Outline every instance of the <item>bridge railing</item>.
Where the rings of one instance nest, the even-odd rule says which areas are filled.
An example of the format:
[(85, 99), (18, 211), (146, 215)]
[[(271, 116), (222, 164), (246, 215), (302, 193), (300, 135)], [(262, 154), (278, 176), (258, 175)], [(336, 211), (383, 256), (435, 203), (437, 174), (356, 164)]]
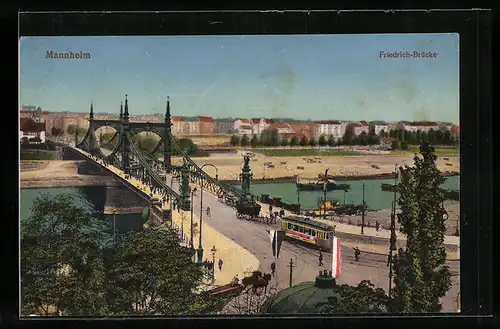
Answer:
[(198, 174), (204, 179), (220, 188), (238, 196), (243, 196), (242, 191), (231, 185), (223, 183), (223, 182), (216, 180), (212, 177), (203, 171), (184, 151), (180, 146), (178, 142), (172, 134), (169, 135), (172, 141), (173, 146), (177, 149), (182, 156), (188, 163), (192, 167), (193, 167)]
[(178, 199), (182, 198), (179, 194), (169, 187), (167, 183), (152, 169), (144, 158), (141, 153), (132, 141), (129, 135), (124, 137), (128, 139), (130, 144), (133, 152), (137, 155), (137, 158), (140, 164), (144, 167), (147, 172), (155, 181), (158, 184), (169, 194), (174, 197)]

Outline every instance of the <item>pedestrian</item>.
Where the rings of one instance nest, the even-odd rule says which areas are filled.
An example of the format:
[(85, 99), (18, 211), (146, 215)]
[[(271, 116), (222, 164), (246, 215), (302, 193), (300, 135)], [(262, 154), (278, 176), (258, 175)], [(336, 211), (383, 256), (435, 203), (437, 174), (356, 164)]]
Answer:
[(378, 221), (376, 221), (375, 226), (377, 233), (379, 231), (380, 225)]
[(319, 266), (323, 266), (323, 256), (320, 250), (319, 257)]
[(275, 262), (272, 262), (271, 265), (271, 273), (274, 278), (275, 275), (276, 266)]
[(273, 208), (273, 207), (270, 203), (269, 208), (269, 212), (271, 215)]
[(223, 263), (222, 259), (219, 258), (218, 263), (219, 271), (223, 270), (222, 269)]
[(392, 258), (391, 255), (390, 253), (388, 256), (387, 265), (388, 267), (390, 263)]
[(355, 260), (358, 261), (359, 261), (360, 251), (358, 247), (356, 247), (354, 248), (354, 252)]
[(336, 229), (336, 225), (334, 225), (333, 228), (333, 234), (335, 234)]
[(238, 285), (239, 283), (239, 279), (237, 273), (233, 278), (231, 282), (232, 285)]

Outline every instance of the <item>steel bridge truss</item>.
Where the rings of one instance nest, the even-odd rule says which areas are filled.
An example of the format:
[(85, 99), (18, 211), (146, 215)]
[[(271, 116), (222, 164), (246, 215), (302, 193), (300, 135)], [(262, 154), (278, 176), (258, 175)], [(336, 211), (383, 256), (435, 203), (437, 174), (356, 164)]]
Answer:
[[(92, 155), (120, 169), (126, 174), (130, 175), (145, 183), (162, 191), (162, 194), (168, 194), (172, 201), (175, 208), (189, 211), (189, 192), (183, 191), (179, 194), (171, 188), (158, 172), (164, 171), (180, 177), (182, 169), (188, 167), (190, 183), (196, 183), (204, 189), (217, 195), (220, 201), (229, 206), (235, 208), (242, 202), (256, 204), (254, 195), (245, 195), (243, 191), (233, 186), (219, 181), (209, 175), (198, 166), (181, 147), (178, 141), (171, 133), (170, 110), (169, 102), (167, 102), (167, 113), (165, 117), (165, 123), (141, 123), (128, 121), (128, 103), (125, 99), (125, 116), (120, 109), (120, 120), (93, 120), (93, 107), (91, 107), (89, 128), (84, 138), (79, 143), (75, 143), (76, 147), (86, 151)], [(117, 131), (110, 140), (108, 145), (118, 137), (118, 141), (109, 155), (104, 154), (96, 138), (96, 130), (105, 126), (111, 126)], [(151, 152), (140, 151), (133, 141), (133, 137), (144, 131), (150, 131), (160, 136), (160, 140)], [(184, 166), (172, 166), (171, 161), (172, 148), (184, 159)], [(155, 155), (162, 145), (164, 146), (164, 161), (159, 160)]]

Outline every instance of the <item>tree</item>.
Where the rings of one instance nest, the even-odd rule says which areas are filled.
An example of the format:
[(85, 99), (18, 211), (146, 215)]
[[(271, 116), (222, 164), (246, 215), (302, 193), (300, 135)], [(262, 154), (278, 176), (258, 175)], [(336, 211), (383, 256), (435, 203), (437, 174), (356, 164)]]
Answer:
[(310, 138), (309, 141), (309, 145), (313, 147), (317, 145), (316, 140), (314, 138)]
[(385, 293), (384, 289), (380, 288), (375, 289), (373, 284), (369, 281), (363, 280), (356, 286), (351, 286), (346, 284), (338, 285), (334, 288), (335, 292), (339, 294), (340, 298), (332, 297), (328, 299), (328, 302), (318, 305), (319, 314), (336, 314), (359, 313), (384, 313), (388, 311), (389, 298)]
[(250, 141), (248, 136), (246, 135), (245, 135), (241, 138), (240, 142), (240, 145), (245, 147), (249, 145)]
[(53, 196), (43, 194), (34, 201), (31, 217), (21, 222), (21, 313), (25, 315), (31, 314), (89, 316), (106, 315), (106, 306), (104, 290), (107, 283), (104, 279), (104, 267), (100, 256), (101, 250), (110, 244), (111, 238), (107, 225), (92, 214), (90, 208), (84, 199), (68, 194)]
[(408, 150), (408, 142), (405, 140), (404, 140), (399, 143), (401, 150)]
[(443, 145), (452, 145), (453, 143), (453, 137), (450, 131), (448, 130), (443, 134), (442, 141)]
[(74, 135), (76, 131), (77, 127), (75, 124), (72, 124), (68, 125), (66, 130), (67, 134)]
[(289, 144), (289, 142), (287, 138), (282, 138), (280, 142), (280, 145), (284, 147), (288, 146)]
[(353, 141), (355, 136), (353, 132), (347, 129), (342, 138), (342, 140), (344, 145), (353, 145)]
[(387, 137), (387, 133), (382, 129), (379, 133), (379, 137), (383, 138)]
[[(181, 150), (185, 153), (189, 155), (194, 155), (198, 153), (199, 151), (198, 147), (191, 139), (187, 138), (182, 138), (177, 140), (177, 144), (178, 143)], [(180, 154), (176, 148), (174, 148), (173, 153), (173, 155), (179, 156)]]
[(269, 139), (270, 146), (278, 146), (279, 142), (279, 134), (277, 129), (275, 128), (271, 128), (269, 131), (269, 135), (270, 141)]
[(400, 221), (402, 231), (407, 237), (406, 249), (400, 248), (396, 257), (395, 266), (394, 310), (405, 313), (412, 312), (437, 312), (441, 310), (440, 298), (444, 296), (451, 286), (451, 276), (448, 266), (445, 265), (446, 255), (444, 244), (445, 225), (443, 204), (444, 198), (441, 186), (445, 180), (436, 166), (436, 157), (433, 146), (425, 142), (420, 147), (420, 156), (414, 155), (414, 167), (400, 168), (400, 175), (401, 179), (399, 183), (400, 197), (398, 202), (401, 210)]
[(290, 141), (289, 145), (292, 146), (297, 146), (299, 143), (297, 136), (293, 136)]
[(251, 148), (252, 147), (256, 147), (258, 146), (260, 142), (258, 137), (255, 135), (253, 135), (250, 141)]
[(303, 136), (300, 141), (299, 145), (302, 146), (307, 146), (308, 144), (308, 139), (304, 136)]
[(364, 146), (368, 145), (368, 137), (366, 133), (366, 132), (363, 131), (358, 137), (359, 143), (359, 144)]
[(240, 143), (240, 137), (237, 135), (232, 135), (230, 140), (230, 144), (233, 146), (238, 146)]
[(336, 145), (335, 139), (333, 135), (331, 133), (328, 137), (328, 138), (327, 142), (328, 146), (332, 147)]
[(261, 132), (260, 141), (263, 146), (271, 146), (270, 135), (269, 131), (266, 129), (265, 129)]
[(109, 278), (113, 289), (113, 298), (112, 313), (118, 315), (201, 315), (214, 314), (220, 309), (219, 300), (203, 292), (203, 268), (192, 261), (193, 251), (189, 248), (180, 246), (178, 236), (172, 231), (161, 229), (149, 229), (144, 231), (129, 233), (119, 242)]
[(320, 146), (324, 146), (328, 145), (328, 142), (325, 136), (323, 135), (321, 135), (318, 140), (318, 145)]
[(400, 145), (399, 141), (395, 139), (392, 139), (391, 148), (393, 150), (399, 149)]

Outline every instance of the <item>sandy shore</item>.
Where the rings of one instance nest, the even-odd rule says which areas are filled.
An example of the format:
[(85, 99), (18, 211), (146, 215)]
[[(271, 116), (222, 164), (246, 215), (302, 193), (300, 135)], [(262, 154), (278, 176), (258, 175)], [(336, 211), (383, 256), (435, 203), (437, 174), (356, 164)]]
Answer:
[(31, 162), (21, 163), (20, 182), (20, 188), (41, 188), (64, 187), (75, 187), (97, 185), (103, 185), (114, 186), (118, 184), (118, 183), (110, 177), (94, 175), (82, 175), (78, 174), (78, 166), (76, 161), (68, 161), (52, 160), (54, 161), (38, 162)]
[[(320, 162), (314, 163), (307, 163), (306, 159), (315, 157), (279, 157), (267, 156), (257, 153), (250, 163), (251, 169), (254, 175), (254, 179), (287, 177), (297, 175), (306, 178), (310, 178), (317, 177), (319, 173), (324, 173), (326, 169), (329, 169), (329, 175), (349, 177), (356, 176), (375, 175), (392, 173), (396, 165), (414, 165), (413, 156), (409, 155), (373, 155), (369, 154), (354, 156), (330, 156), (318, 157)], [(222, 180), (238, 180), (243, 163), (242, 152), (235, 154), (218, 154), (207, 157), (192, 159), (200, 166), (206, 163), (214, 164), (218, 169), (218, 177)], [(439, 169), (444, 172), (459, 172), (459, 157), (455, 156), (445, 156), (449, 160), (444, 160), (444, 157), (438, 157), (437, 164)], [(208, 174), (215, 178), (216, 171), (213, 168), (207, 167), (205, 169)], [(269, 162), (274, 164), (275, 168), (265, 168), (263, 164)], [(173, 163), (177, 165), (181, 164), (181, 158), (174, 158)], [(378, 166), (379, 169), (373, 167), (372, 165)], [(305, 169), (297, 169), (302, 166)]]

